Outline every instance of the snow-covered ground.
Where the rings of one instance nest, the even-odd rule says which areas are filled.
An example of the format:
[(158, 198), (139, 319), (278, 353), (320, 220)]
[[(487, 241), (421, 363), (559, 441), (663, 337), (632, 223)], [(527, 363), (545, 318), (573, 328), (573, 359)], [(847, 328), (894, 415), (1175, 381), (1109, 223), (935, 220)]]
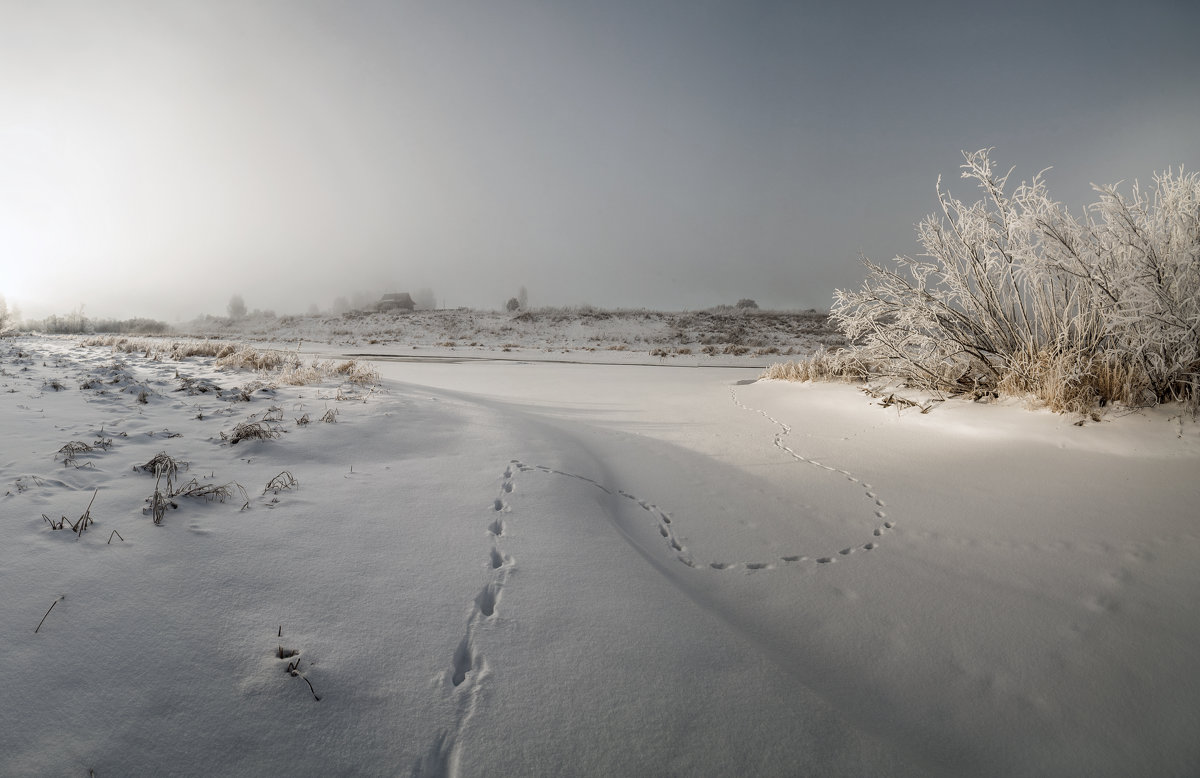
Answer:
[[(207, 358), (161, 362), (62, 339), (25, 337), (0, 341), (0, 518), (8, 539), (1, 547), (0, 775), (97, 775), (1194, 775), (1200, 772), (1200, 510), (1200, 430), (1172, 408), (1108, 414), (1098, 424), (1009, 405), (946, 401), (928, 414), (882, 407), (853, 387), (757, 381), (758, 369), (470, 360), (381, 360), (382, 386), (265, 387), (238, 401), (254, 374), (217, 372)], [(172, 486), (239, 483), (225, 502), (177, 496), (158, 526), (144, 511), (157, 479), (136, 468), (162, 451), (184, 463)], [(278, 439), (227, 441), (238, 422), (281, 417)], [(226, 392), (179, 392), (185, 378), (210, 380)], [(87, 509), (93, 522), (78, 536), (69, 528)], [(93, 447), (69, 457), (59, 449), (75, 440)], [(298, 485), (264, 489), (285, 471)]]

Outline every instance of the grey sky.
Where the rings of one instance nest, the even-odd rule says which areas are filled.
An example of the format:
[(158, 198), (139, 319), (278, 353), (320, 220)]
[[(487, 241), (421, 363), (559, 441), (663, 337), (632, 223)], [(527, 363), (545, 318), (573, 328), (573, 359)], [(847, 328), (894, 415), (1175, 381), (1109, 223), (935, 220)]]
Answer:
[(915, 250), (912, 225), (935, 207), (933, 188), (939, 172), (963, 199), (976, 198), (956, 176), (961, 151), (994, 145), (997, 163), (1025, 179), (1048, 165), (1051, 194), (1075, 207), (1093, 201), (1087, 184), (1149, 178), (1155, 170), (1200, 162), (1200, 5), (1189, 0), (1111, 3), (487, 2), (27, 2), (0, 0), (0, 292), (31, 316), (65, 312), (82, 303), (97, 316), (148, 315), (173, 321), (223, 311), (231, 293), (242, 293), (249, 307), (296, 313), (349, 293), (432, 289), (449, 304), (496, 308), (524, 284), (533, 303), (694, 309), (749, 296), (770, 307), (826, 307), (833, 289), (860, 283), (859, 250), (877, 260)]

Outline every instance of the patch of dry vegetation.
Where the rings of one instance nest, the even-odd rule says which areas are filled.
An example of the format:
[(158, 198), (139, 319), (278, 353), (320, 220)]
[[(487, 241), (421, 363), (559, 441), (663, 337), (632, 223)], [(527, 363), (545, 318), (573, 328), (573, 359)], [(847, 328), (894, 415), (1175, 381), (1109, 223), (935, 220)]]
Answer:
[(241, 346), (225, 355), (218, 358), (216, 364), (217, 368), (251, 370), (269, 373), (295, 368), (300, 363), (300, 359), (295, 353), (275, 350), (261, 350), (246, 346)]
[(91, 517), (90, 510), (94, 503), (99, 490), (96, 488), (84, 512), (77, 521), (73, 522), (64, 515), (60, 515), (60, 519), (57, 521), (52, 520), (45, 514), (41, 515), (44, 521), (48, 523), (52, 530), (61, 530), (67, 527), (79, 537), (85, 532), (89, 525), (95, 523), (95, 520)]
[(298, 480), (288, 471), (283, 471), (269, 481), (263, 491), (264, 496), (268, 491), (278, 495), (280, 491), (298, 488)]
[(244, 488), (240, 483), (234, 482), (223, 484), (201, 484), (193, 477), (189, 482), (173, 490), (169, 496), (173, 497), (186, 497), (204, 500), (210, 502), (215, 500), (223, 503), (232, 498), (236, 490), (241, 494), (243, 502), (243, 510), (249, 506), (249, 498)]
[(154, 474), (157, 477), (165, 476), (169, 482), (176, 476), (179, 470), (185, 470), (189, 467), (189, 463), (174, 458), (164, 452), (159, 452), (146, 463), (135, 467), (134, 469)]
[(109, 335), (85, 338), (80, 345), (109, 347), (118, 352), (143, 354), (148, 359), (161, 360), (168, 359), (178, 361), (191, 357), (214, 358), (217, 369), (257, 371), (263, 379), (284, 385), (299, 386), (333, 380), (360, 385), (374, 385), (381, 381), (378, 370), (353, 360), (313, 360), (306, 363), (297, 352), (274, 349), (260, 349), (242, 344), (216, 340), (195, 340), (183, 341), (163, 339), (136, 338)]
[(314, 360), (307, 364), (298, 364), (279, 371), (274, 377), (280, 384), (298, 386), (322, 382), (329, 379), (339, 379), (343, 382), (358, 385), (374, 385), (379, 383), (381, 379), (377, 370), (367, 365), (360, 364), (355, 360), (350, 360), (339, 363), (335, 360)]
[(81, 453), (85, 453), (93, 451), (93, 447), (82, 441), (72, 441), (62, 446), (57, 453), (62, 455), (64, 466), (72, 466), (76, 465), (77, 455)]
[(1037, 402), (1055, 411), (1084, 414), (1097, 407), (1104, 407), (1115, 400), (1131, 404), (1140, 404), (1148, 399), (1153, 402), (1156, 394), (1144, 373), (1113, 354), (1096, 355), (1084, 360), (1074, 355), (1042, 352), (1036, 355), (1018, 354), (1008, 361), (1008, 369), (996, 385), (997, 391), (1017, 395), (1026, 394), (1036, 398)]
[(762, 378), (801, 382), (806, 381), (835, 381), (858, 382), (867, 380), (870, 374), (869, 366), (855, 353), (846, 349), (821, 350), (806, 358), (771, 365), (761, 374)]
[(222, 439), (227, 439), (232, 446), (244, 440), (271, 440), (279, 437), (281, 433), (278, 429), (263, 421), (248, 421), (237, 424), (231, 433), (221, 432)]

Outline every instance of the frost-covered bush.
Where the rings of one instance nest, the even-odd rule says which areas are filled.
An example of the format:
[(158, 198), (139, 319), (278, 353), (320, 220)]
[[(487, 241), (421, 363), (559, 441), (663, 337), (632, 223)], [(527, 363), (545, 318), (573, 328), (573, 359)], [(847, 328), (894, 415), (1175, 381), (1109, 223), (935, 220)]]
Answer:
[(851, 341), (853, 354), (875, 374), (901, 379), (917, 386), (951, 391), (984, 388), (1033, 393), (1057, 409), (1080, 409), (1114, 400), (1136, 405), (1182, 399), (1194, 405), (1200, 397), (1200, 176), (1181, 172), (1156, 175), (1148, 191), (1134, 185), (1126, 196), (1117, 185), (1095, 187), (1100, 199), (1077, 218), (1049, 197), (1041, 174), (1007, 193), (1008, 174), (994, 172), (987, 149), (965, 155), (962, 177), (977, 182), (984, 199), (968, 205), (937, 187), (940, 211), (921, 220), (916, 233), (925, 252), (915, 259), (901, 255), (888, 267), (862, 259), (870, 274), (859, 291), (836, 291), (831, 318)]

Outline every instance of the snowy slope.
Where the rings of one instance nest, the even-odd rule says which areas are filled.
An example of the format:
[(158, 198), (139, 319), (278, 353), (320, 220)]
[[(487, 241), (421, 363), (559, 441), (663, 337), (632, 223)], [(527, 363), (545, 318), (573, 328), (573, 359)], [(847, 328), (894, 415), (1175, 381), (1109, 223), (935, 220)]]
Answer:
[[(757, 370), (499, 362), (381, 362), (383, 387), (276, 387), (243, 402), (177, 391), (176, 371), (230, 388), (256, 376), (215, 371), (204, 358), (162, 363), (57, 339), (24, 338), (0, 346), (1, 518), (10, 539), (0, 550), (3, 705), (0, 720), (0, 774), (351, 775), (965, 775), (1187, 775), (1199, 769), (1197, 585), (1200, 439), (1195, 423), (1155, 409), (1076, 428), (1072, 419), (1010, 407), (948, 402), (927, 415), (882, 408), (850, 386), (754, 382)], [(143, 511), (156, 479), (132, 468), (163, 450), (190, 464), (180, 478), (244, 485), (250, 504), (179, 498), (158, 527)], [(229, 444), (220, 434), (274, 407), (280, 438)], [(93, 524), (79, 536), (40, 517), (79, 519), (94, 491)], [(113, 444), (62, 462), (61, 445), (107, 439)], [(263, 487), (284, 470), (300, 483), (276, 493)]]

